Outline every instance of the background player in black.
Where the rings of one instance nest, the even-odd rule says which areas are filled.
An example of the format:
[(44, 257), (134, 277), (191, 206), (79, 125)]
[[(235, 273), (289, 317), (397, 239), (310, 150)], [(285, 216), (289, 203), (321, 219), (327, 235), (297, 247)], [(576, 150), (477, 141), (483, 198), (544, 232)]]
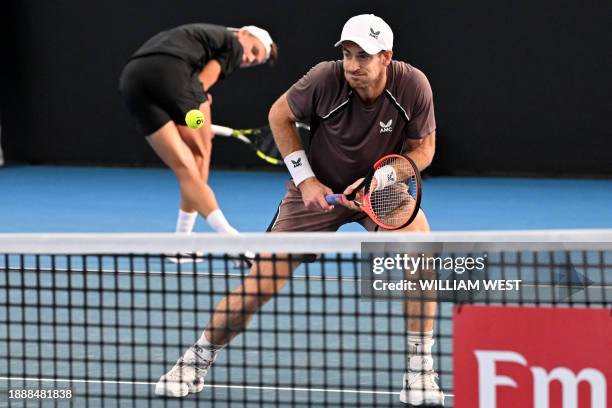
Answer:
[[(158, 33), (143, 44), (130, 58), (121, 75), (119, 89), (138, 126), (155, 152), (174, 172), (179, 183), (181, 199), (176, 231), (180, 233), (190, 233), (199, 212), (216, 232), (237, 233), (228, 222), (219, 208), (214, 194), (208, 183), (209, 168), (213, 137), (211, 111), (212, 98), (208, 91), (216, 82), (225, 79), (237, 69), (275, 61), (277, 57), (277, 48), (267, 31), (254, 26), (247, 26), (237, 29), (207, 24), (189, 24)], [(205, 124), (199, 129), (187, 128), (184, 115), (191, 109), (200, 109), (205, 117)]]

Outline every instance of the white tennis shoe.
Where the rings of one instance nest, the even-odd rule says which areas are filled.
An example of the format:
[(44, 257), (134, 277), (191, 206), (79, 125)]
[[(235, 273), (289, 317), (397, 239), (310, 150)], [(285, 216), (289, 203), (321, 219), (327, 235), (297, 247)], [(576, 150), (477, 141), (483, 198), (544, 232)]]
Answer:
[(250, 270), (255, 260), (255, 254), (252, 252), (248, 251), (243, 254), (235, 255), (239, 257), (240, 258), (233, 261), (233, 265), (235, 269), (243, 269)]
[(199, 263), (203, 261), (204, 253), (200, 252), (186, 252), (178, 254), (181, 256), (168, 255), (164, 258), (169, 262), (177, 264), (192, 263)]
[(445, 395), (437, 383), (438, 375), (433, 369), (433, 358), (430, 356), (415, 356), (410, 358), (408, 371), (403, 375), (403, 388), (400, 394), (400, 401), (415, 406), (436, 406), (440, 407), (444, 406)]
[[(169, 255), (164, 258), (169, 262), (177, 264), (194, 263), (199, 263), (203, 262), (204, 258), (204, 253), (200, 252), (191, 253), (191, 252), (180, 253), (180, 256)], [(238, 255), (239, 259), (235, 259), (233, 262), (233, 267), (236, 269), (250, 269), (255, 259), (255, 254), (247, 251), (246, 253)]]
[(216, 358), (218, 352), (212, 352), (204, 349), (194, 344), (191, 349), (198, 358), (192, 361), (186, 361), (182, 356), (177, 362), (170, 371), (163, 375), (156, 384), (155, 393), (160, 396), (180, 397), (184, 397), (191, 393), (201, 392), (204, 387), (204, 378), (208, 370)]

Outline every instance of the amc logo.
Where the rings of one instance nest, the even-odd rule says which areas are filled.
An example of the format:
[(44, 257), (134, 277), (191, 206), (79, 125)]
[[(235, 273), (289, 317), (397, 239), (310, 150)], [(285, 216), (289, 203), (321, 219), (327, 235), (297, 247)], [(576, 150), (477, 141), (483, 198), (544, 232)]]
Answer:
[(528, 368), (531, 373), (533, 401), (532, 408), (545, 408), (550, 407), (550, 390), (552, 381), (558, 381), (562, 387), (561, 398), (561, 407), (566, 408), (578, 408), (579, 382), (587, 382), (590, 386), (590, 408), (607, 408), (606, 379), (602, 372), (593, 368), (585, 368), (576, 373), (566, 367), (558, 367), (548, 372), (544, 368), (535, 366), (529, 367), (528, 362), (523, 355), (512, 351), (491, 351), (477, 350), (475, 354), (478, 364), (478, 407), (497, 407), (497, 387), (507, 387), (518, 388), (517, 382), (509, 376), (498, 374), (496, 369), (497, 363), (512, 363)]
[(453, 347), (454, 406), (460, 408), (608, 408), (612, 392), (612, 317), (609, 309), (602, 308), (471, 306), (455, 307), (453, 319), (454, 324)]

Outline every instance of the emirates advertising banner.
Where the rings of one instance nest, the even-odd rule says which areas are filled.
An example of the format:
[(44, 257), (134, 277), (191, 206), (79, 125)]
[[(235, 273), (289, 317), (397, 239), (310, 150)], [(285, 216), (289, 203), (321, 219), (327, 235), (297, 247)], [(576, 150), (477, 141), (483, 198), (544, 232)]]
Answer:
[(612, 368), (612, 311), (606, 308), (518, 307), (466, 305), (454, 307), (453, 323), (454, 327), (453, 350), (455, 408), (505, 408), (526, 407), (541, 408), (555, 407), (564, 408), (606, 408), (611, 406)]

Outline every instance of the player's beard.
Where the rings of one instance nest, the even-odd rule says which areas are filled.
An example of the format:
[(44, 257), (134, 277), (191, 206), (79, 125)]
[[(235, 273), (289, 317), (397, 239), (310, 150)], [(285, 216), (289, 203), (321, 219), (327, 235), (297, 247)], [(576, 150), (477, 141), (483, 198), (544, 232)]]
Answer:
[(366, 88), (371, 85), (372, 81), (367, 74), (365, 75), (354, 76), (350, 74), (346, 73), (345, 72), (345, 77), (350, 86), (355, 89)]
[(347, 73), (345, 73), (345, 78), (349, 84), (353, 89), (364, 89), (375, 86), (378, 82), (382, 80), (383, 74), (382, 70), (377, 77), (373, 78), (368, 75), (354, 77)]

